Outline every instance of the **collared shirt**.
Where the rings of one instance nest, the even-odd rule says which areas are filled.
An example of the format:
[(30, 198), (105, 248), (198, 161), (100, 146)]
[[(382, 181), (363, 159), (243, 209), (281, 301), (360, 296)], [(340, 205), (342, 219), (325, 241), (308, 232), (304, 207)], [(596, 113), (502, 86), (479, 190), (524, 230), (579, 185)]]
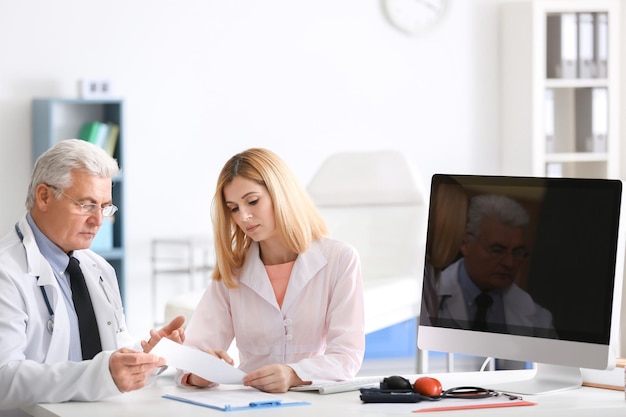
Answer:
[(35, 240), (42, 255), (52, 267), (54, 274), (61, 289), (68, 314), (70, 325), (70, 340), (68, 356), (68, 360), (77, 362), (82, 361), (82, 355), (78, 319), (72, 299), (72, 293), (68, 275), (64, 273), (69, 263), (69, 256), (64, 252), (46, 236), (43, 233), (38, 227), (28, 212), (26, 216), (29, 225), (32, 229)]
[[(363, 294), (360, 264), (356, 249), (328, 237), (312, 243), (306, 251), (298, 255), (293, 267), (282, 306), (279, 306), (263, 264), (259, 256), (259, 246), (256, 241), (251, 245), (239, 275), (238, 288), (228, 289), (222, 282), (212, 281), (187, 326), (185, 344), (203, 349), (227, 349), (235, 337), (240, 358), (239, 368), (247, 373), (266, 365), (280, 363), (289, 365), (302, 380), (323, 381), (345, 380), (353, 378), (360, 368), (365, 348)], [(183, 374), (179, 372), (177, 380), (181, 380)]]
[[(469, 276), (465, 267), (464, 260), (461, 260), (458, 277), (458, 281), (463, 293), (468, 313), (468, 317), (472, 318), (475, 317), (477, 310), (477, 306), (474, 299), (482, 292), (474, 283)], [(493, 304), (488, 308), (486, 320), (490, 326), (493, 324), (505, 325), (505, 317), (502, 291), (498, 290), (492, 290), (487, 293), (493, 298)]]

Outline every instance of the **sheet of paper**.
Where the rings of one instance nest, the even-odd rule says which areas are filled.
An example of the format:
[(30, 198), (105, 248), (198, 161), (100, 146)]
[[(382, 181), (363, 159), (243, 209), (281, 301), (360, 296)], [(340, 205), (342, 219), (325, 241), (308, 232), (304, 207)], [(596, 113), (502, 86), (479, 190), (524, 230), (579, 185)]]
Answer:
[(163, 337), (149, 353), (165, 358), (168, 366), (179, 368), (197, 375), (209, 381), (224, 384), (242, 384), (245, 373), (239, 369), (232, 366), (218, 358), (200, 350), (179, 344)]

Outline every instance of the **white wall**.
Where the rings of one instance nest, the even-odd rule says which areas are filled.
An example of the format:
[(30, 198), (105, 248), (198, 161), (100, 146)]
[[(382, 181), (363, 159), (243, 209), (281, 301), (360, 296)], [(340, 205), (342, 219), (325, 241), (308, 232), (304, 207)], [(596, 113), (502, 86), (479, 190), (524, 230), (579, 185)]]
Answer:
[(127, 246), (127, 310), (131, 328), (145, 330), (150, 324), (144, 301), (149, 287), (149, 242), (154, 236), (210, 234), (209, 204), (218, 171), (229, 156), (252, 145), (272, 148), (287, 160), (305, 184), (327, 155), (341, 150), (393, 148), (405, 150), (421, 168), (425, 185), (434, 172), (498, 173), (497, 112), (496, 0), (451, 1), (450, 12), (439, 27), (422, 37), (409, 38), (396, 31), (385, 20), (378, 0), (323, 0), (300, 2), (288, 0), (189, 0), (174, 2), (161, 0), (137, 1), (31, 0), (24, 2), (0, 0), (0, 191), (3, 203), (0, 209), (0, 230), (8, 231), (21, 214), (30, 171), (30, 102), (33, 97), (75, 97), (79, 78), (93, 76), (112, 77), (116, 93), (126, 100), (125, 158)]
[(394, 30), (385, 20), (378, 0), (326, 0), (306, 1), (280, 0), (185, 0), (177, 2), (161, 0), (30, 0), (24, 1), (0, 0), (0, 231), (8, 231), (23, 211), (23, 202), (30, 173), (30, 102), (33, 97), (75, 97), (79, 78), (102, 75), (114, 79), (117, 94), (126, 100), (125, 158), (127, 246), (127, 306), (129, 323), (136, 332), (151, 326), (145, 302), (149, 288), (149, 242), (154, 236), (210, 234), (209, 204), (218, 170), (231, 155), (250, 146), (269, 147), (283, 156), (305, 184), (327, 155), (340, 150), (394, 148), (405, 150), (420, 168), (426, 185), (433, 172), (498, 174), (499, 166), (497, 83), (497, 5), (504, 0), (450, 0), (451, 9), (441, 25), (423, 37), (409, 38)]

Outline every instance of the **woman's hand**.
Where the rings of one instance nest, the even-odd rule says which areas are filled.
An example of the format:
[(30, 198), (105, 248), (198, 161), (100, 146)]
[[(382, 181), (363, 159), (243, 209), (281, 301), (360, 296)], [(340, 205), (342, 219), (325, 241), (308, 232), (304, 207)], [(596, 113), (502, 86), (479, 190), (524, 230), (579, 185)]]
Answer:
[(164, 337), (181, 344), (184, 342), (185, 338), (183, 326), (185, 320), (184, 316), (177, 316), (168, 324), (157, 331), (153, 329), (150, 330), (150, 339), (147, 341), (141, 341), (141, 345), (144, 353), (149, 353), (156, 344)]
[(223, 360), (232, 366), (234, 365), (234, 361), (225, 350), (214, 350), (210, 349), (212, 350), (206, 350), (205, 352), (217, 357), (218, 358)]
[(266, 392), (277, 393), (283, 393), (289, 390), (293, 386), (300, 385), (304, 383), (298, 376), (292, 368), (286, 365), (280, 364), (275, 364), (262, 367), (246, 375), (243, 380), (244, 385), (253, 387)]
[[(216, 384), (203, 378), (197, 375), (189, 373), (185, 376), (183, 380), (183, 385), (186, 385), (198, 387), (205, 387), (214, 385)], [(229, 364), (234, 366), (234, 360), (228, 355), (227, 351), (221, 350), (206, 350), (206, 352), (218, 358), (223, 360)]]

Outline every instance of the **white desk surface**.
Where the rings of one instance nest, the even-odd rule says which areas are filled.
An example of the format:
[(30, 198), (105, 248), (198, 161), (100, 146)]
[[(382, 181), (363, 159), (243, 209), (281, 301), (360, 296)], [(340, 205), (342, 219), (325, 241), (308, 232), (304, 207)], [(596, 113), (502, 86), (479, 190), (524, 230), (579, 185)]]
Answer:
[[(363, 404), (360, 400), (358, 391), (324, 395), (308, 392), (289, 392), (284, 396), (310, 402), (309, 406), (225, 412), (162, 398), (164, 394), (172, 394), (183, 388), (175, 387), (171, 374), (160, 377), (153, 386), (98, 402), (88, 403), (71, 402), (56, 404), (39, 404), (23, 410), (35, 417), (103, 417), (148, 416), (152, 417), (169, 416), (183, 416), (188, 417), (217, 415), (266, 416), (278, 417), (282, 416), (317, 417), (385, 416), (414, 415), (406, 405), (386, 404)], [(441, 411), (434, 413), (423, 413), (437, 417), (442, 417), (455, 415), (461, 417), (484, 416), (556, 416), (565, 415), (569, 417), (601, 415), (603, 417), (626, 416), (626, 399), (623, 391), (583, 387), (576, 389), (534, 396), (524, 396), (525, 399), (539, 404), (530, 406), (469, 410)], [(504, 380), (525, 379), (532, 371), (498, 371), (494, 372), (474, 372), (443, 374), (430, 374), (442, 382), (444, 389), (465, 385), (480, 385), (500, 382)], [(405, 375), (412, 381), (417, 377), (413, 375)]]

